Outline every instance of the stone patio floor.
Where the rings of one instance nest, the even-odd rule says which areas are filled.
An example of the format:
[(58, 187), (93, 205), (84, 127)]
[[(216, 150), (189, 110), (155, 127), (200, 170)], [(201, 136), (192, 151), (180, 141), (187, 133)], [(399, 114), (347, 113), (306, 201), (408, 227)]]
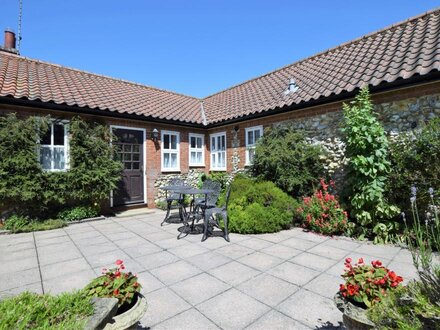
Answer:
[(218, 237), (212, 237), (202, 243), (200, 235), (192, 235), (176, 240), (180, 224), (160, 224), (165, 212), (157, 211), (152, 214), (77, 224), (61, 229), (42, 232), (0, 236), (0, 298), (27, 290), (42, 293), (57, 293), (83, 287), (93, 278), (100, 274), (103, 267), (111, 267), (116, 259), (123, 259), (128, 270), (138, 275), (149, 304), (148, 310), (141, 322), (142, 328), (164, 329), (342, 329), (342, 315), (334, 306), (332, 298), (339, 288), (345, 258), (350, 257), (354, 260), (362, 256), (367, 262), (377, 258), (407, 280), (416, 277), (410, 254), (407, 250), (392, 246), (374, 245), (342, 238), (331, 238), (305, 232), (297, 228), (274, 234), (252, 235), (230, 234), (231, 244)]

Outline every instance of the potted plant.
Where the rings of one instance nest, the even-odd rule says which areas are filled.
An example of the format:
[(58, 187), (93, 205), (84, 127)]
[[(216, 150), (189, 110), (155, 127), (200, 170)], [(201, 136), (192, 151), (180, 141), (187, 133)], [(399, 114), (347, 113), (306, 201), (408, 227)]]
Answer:
[(86, 295), (101, 298), (114, 298), (118, 299), (118, 309), (116, 314), (113, 318), (111, 323), (107, 323), (104, 329), (108, 330), (127, 329), (136, 324), (143, 316), (147, 309), (147, 305), (146, 298), (140, 293), (141, 285), (138, 281), (138, 277), (130, 272), (122, 272), (125, 268), (124, 264), (122, 260), (116, 260), (116, 268), (106, 269), (104, 268), (101, 276), (93, 280), (85, 288)]
[(367, 317), (367, 309), (380, 302), (383, 297), (391, 290), (395, 289), (400, 286), (403, 278), (382, 265), (381, 261), (377, 260), (371, 262), (371, 266), (364, 263), (363, 258), (360, 258), (356, 264), (352, 265), (352, 259), (348, 257), (345, 261), (345, 270), (342, 276), (345, 280), (345, 284), (340, 284), (340, 288), (334, 299), (338, 308), (343, 314), (343, 322), (347, 329), (370, 329), (374, 327), (374, 323)]

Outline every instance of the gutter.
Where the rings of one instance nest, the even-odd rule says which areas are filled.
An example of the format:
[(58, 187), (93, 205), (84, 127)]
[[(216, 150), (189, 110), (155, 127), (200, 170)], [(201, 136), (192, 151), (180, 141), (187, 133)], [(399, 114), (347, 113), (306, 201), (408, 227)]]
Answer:
[(56, 104), (52, 102), (43, 102), (38, 100), (18, 99), (11, 97), (0, 97), (0, 104), (4, 104), (50, 110), (66, 112), (74, 114), (86, 114), (94, 116), (100, 116), (113, 118), (130, 119), (144, 122), (148, 122), (164, 124), (195, 128), (206, 128), (205, 124), (178, 121), (174, 120), (155, 118), (151, 116), (146, 116), (135, 114), (126, 114), (108, 110), (93, 109), (88, 107), (82, 107), (63, 105)]

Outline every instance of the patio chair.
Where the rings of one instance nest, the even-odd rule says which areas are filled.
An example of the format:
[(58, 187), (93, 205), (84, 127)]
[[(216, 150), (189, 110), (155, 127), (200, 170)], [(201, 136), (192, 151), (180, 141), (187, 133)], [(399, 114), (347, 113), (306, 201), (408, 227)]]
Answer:
[[(226, 196), (226, 202), (225, 206), (221, 208), (215, 207), (205, 209), (204, 220), (204, 233), (202, 238), (202, 242), (206, 240), (210, 231), (212, 235), (214, 226), (221, 229), (220, 222), (222, 218), (224, 223), (224, 227), (222, 231), (224, 239), (228, 242), (230, 242), (229, 238), (228, 225), (228, 217), (227, 210), (230, 196), (231, 188), (230, 184), (227, 189)], [(220, 215), (220, 219), (219, 218)]]
[[(179, 217), (182, 218), (182, 211), (181, 206), (183, 202), (183, 194), (171, 191), (169, 191), (166, 198), (167, 206), (167, 212), (165, 217), (161, 224), (161, 226), (168, 220), (170, 216), (170, 212), (173, 207), (173, 202), (177, 202), (177, 203), (179, 210)], [(169, 185), (172, 186), (184, 186), (184, 181), (178, 178), (174, 178), (169, 181)]]
[(212, 208), (217, 206), (217, 202), (220, 194), (221, 192), (221, 184), (218, 182), (210, 180), (205, 180), (202, 185), (202, 189), (208, 189), (213, 190), (213, 193), (207, 195), (207, 199), (205, 203), (205, 196), (201, 197), (197, 197), (193, 199), (194, 210), (195, 214), (201, 210), (203, 215), (206, 208)]

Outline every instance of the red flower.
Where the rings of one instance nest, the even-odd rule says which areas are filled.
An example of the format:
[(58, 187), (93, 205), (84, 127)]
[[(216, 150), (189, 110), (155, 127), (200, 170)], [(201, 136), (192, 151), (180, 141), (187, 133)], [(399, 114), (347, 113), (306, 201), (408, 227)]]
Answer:
[(136, 281), (133, 285), (134, 287), (138, 287), (139, 285), (138, 281), (137, 283)]
[(116, 271), (114, 275), (117, 277), (119, 277), (121, 275), (120, 271)]
[(357, 294), (359, 289), (360, 288), (356, 285), (352, 285), (351, 284), (347, 285), (347, 291), (350, 296), (353, 296)]
[(363, 264), (364, 262), (363, 258), (359, 258), (358, 260), (358, 264)]
[(382, 279), (381, 279), (378, 281), (380, 285), (384, 285), (386, 281), (383, 277)]
[(119, 259), (117, 261), (116, 259), (116, 263), (115, 261), (116, 265), (118, 265), (118, 266), (123, 264), (123, 261)]
[(352, 258), (347, 258), (346, 257), (345, 262), (349, 264), (350, 263), (352, 262)]
[(339, 292), (340, 290), (341, 292), (346, 290), (346, 288), (344, 284), (340, 284)]
[(113, 296), (114, 294), (115, 296), (119, 294), (119, 290), (117, 289), (116, 288), (113, 292)]
[(372, 266), (376, 268), (382, 266), (382, 262), (378, 260), (374, 261), (371, 262), (371, 264), (374, 265)]

